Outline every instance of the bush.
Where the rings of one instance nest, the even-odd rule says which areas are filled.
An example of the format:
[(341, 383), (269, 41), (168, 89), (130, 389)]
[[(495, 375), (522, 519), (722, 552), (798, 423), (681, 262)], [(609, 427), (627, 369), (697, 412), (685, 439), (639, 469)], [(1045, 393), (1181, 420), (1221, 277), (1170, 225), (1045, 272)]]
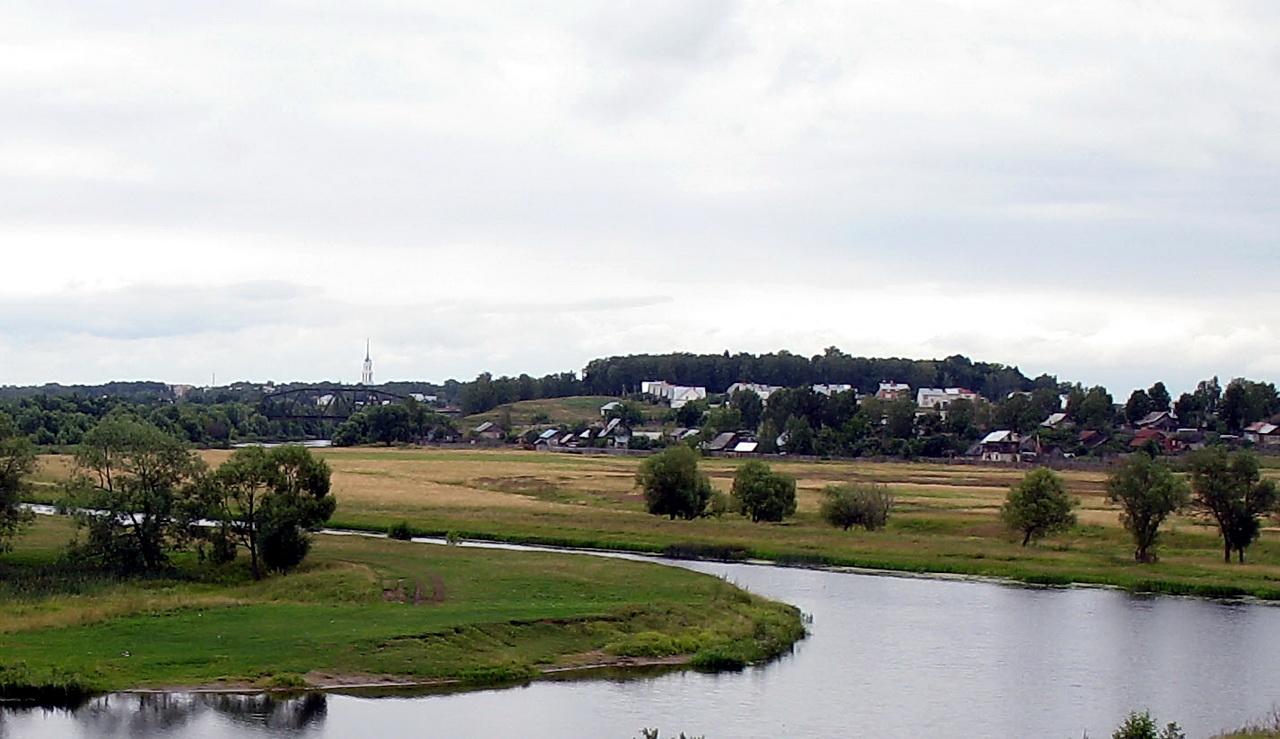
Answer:
[(879, 530), (885, 526), (895, 501), (887, 486), (879, 484), (848, 484), (829, 486), (825, 489), (820, 511), (821, 517), (831, 525), (847, 530), (854, 526), (860, 526), (869, 531)]
[(1186, 735), (1176, 723), (1170, 723), (1161, 731), (1157, 731), (1156, 721), (1148, 712), (1131, 712), (1125, 720), (1112, 734), (1112, 739), (1185, 739)]
[(293, 569), (302, 562), (309, 550), (310, 539), (305, 530), (289, 519), (268, 519), (263, 522), (259, 537), (260, 554), (263, 563), (268, 570), (279, 572), (286, 572)]
[(648, 512), (655, 515), (666, 515), (672, 519), (679, 517), (690, 520), (703, 516), (712, 496), (713, 489), (708, 478), (698, 470), (698, 452), (686, 446), (675, 446), (645, 459), (641, 464), (636, 477), (637, 483), (643, 490)]
[(1062, 478), (1052, 470), (1045, 468), (1038, 468), (1027, 473), (1021, 481), (1011, 489), (1001, 510), (1002, 519), (1010, 529), (1021, 533), (1023, 546), (1053, 533), (1066, 530), (1076, 523), (1076, 518), (1072, 510), (1078, 502), (1069, 496)]
[(413, 532), (409, 524), (405, 520), (390, 526), (387, 533), (389, 538), (397, 540), (406, 541), (410, 540), (413, 536)]
[(736, 508), (742, 515), (750, 517), (753, 522), (767, 521), (778, 522), (796, 512), (796, 480), (788, 475), (773, 472), (767, 463), (756, 460), (751, 460), (740, 466), (735, 474), (731, 495)]

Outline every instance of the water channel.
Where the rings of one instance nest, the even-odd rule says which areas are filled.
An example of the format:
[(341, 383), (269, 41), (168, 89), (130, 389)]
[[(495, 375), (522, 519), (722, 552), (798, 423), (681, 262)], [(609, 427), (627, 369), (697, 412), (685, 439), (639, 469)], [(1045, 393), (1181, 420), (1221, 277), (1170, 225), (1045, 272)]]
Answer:
[(1106, 737), (1131, 708), (1148, 708), (1162, 721), (1177, 720), (1192, 738), (1206, 736), (1265, 715), (1280, 701), (1280, 607), (1171, 597), (1143, 597), (1102, 589), (1040, 589), (993, 583), (855, 574), (729, 563), (671, 562), (677, 566), (724, 577), (755, 592), (794, 604), (812, 616), (811, 635), (784, 659), (738, 673), (704, 674), (690, 671), (538, 681), (522, 687), (401, 697), (315, 695), (285, 700), (261, 696), (163, 695), (111, 695), (74, 710), (0, 708), (0, 737), (384, 737), (520, 737), (530, 739), (637, 738), (641, 727), (661, 728), (663, 738), (683, 732), (715, 738), (924, 737)]

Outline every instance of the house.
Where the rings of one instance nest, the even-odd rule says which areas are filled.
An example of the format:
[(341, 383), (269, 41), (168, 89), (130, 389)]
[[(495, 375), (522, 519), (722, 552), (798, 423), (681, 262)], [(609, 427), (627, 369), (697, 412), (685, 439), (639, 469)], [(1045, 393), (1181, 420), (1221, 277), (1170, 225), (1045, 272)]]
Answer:
[(1097, 430), (1088, 429), (1080, 432), (1077, 438), (1078, 442), (1087, 450), (1092, 450), (1104, 444), (1108, 441), (1108, 437)]
[(410, 393), (409, 397), (420, 403), (434, 403), (438, 401), (438, 396), (432, 394), (414, 393)]
[(730, 450), (735, 454), (753, 454), (757, 453), (759, 445), (758, 441), (740, 441)]
[(1245, 428), (1243, 436), (1246, 442), (1265, 447), (1280, 447), (1280, 425), (1267, 422), (1257, 422)]
[(1040, 427), (1048, 429), (1055, 429), (1067, 427), (1071, 423), (1066, 413), (1058, 412), (1049, 415), (1045, 420), (1041, 422)]
[(711, 452), (722, 452), (730, 450), (736, 445), (738, 436), (735, 432), (723, 432), (710, 441), (702, 444), (704, 451)]
[(597, 438), (602, 439), (606, 439), (610, 445), (624, 447), (630, 442), (631, 432), (627, 426), (623, 424), (621, 418), (612, 418), (603, 429), (598, 432)]
[(1006, 463), (1018, 462), (1020, 455), (1021, 437), (1016, 432), (1009, 430), (997, 430), (989, 433), (977, 445), (979, 454), (983, 461)]
[(1157, 428), (1143, 428), (1136, 433), (1129, 445), (1132, 450), (1141, 450), (1153, 443), (1163, 454), (1174, 454), (1183, 450), (1183, 444), (1174, 436)]
[(673, 385), (663, 381), (646, 381), (641, 383), (642, 393), (650, 395), (661, 401), (667, 401), (672, 409), (678, 409), (690, 402), (706, 399), (707, 393), (705, 387), (683, 386)]
[(882, 400), (895, 400), (900, 398), (909, 396), (911, 390), (910, 385), (893, 382), (880, 382), (875, 397)]
[(929, 409), (943, 411), (954, 401), (961, 400), (975, 401), (979, 398), (978, 394), (965, 388), (952, 387), (954, 388), (920, 388), (917, 393), (917, 406), (922, 409)]
[(744, 391), (754, 392), (761, 400), (767, 402), (768, 398), (774, 393), (784, 388), (783, 387), (754, 383), (749, 383), (739, 382), (733, 384), (726, 389), (725, 394), (731, 397), (735, 392)]
[(617, 401), (611, 401), (601, 406), (599, 410), (602, 417), (607, 417), (612, 412), (621, 410), (622, 406), (621, 402)]
[(558, 445), (568, 447), (576, 445), (577, 435), (571, 432), (564, 434), (559, 440)]
[(853, 386), (849, 384), (815, 384), (811, 386), (815, 393), (829, 397), (838, 393), (848, 392), (854, 390)]
[(1171, 432), (1176, 430), (1178, 426), (1176, 416), (1167, 411), (1158, 411), (1150, 413), (1135, 423), (1135, 427), (1139, 429), (1154, 429), (1167, 432)]
[(504, 430), (494, 422), (487, 421), (472, 429), (471, 434), (475, 438), (480, 439), (496, 441), (504, 439), (505, 434)]
[(535, 446), (553, 446), (558, 445), (559, 437), (561, 433), (559, 429), (552, 428), (544, 430), (536, 439), (534, 443)]

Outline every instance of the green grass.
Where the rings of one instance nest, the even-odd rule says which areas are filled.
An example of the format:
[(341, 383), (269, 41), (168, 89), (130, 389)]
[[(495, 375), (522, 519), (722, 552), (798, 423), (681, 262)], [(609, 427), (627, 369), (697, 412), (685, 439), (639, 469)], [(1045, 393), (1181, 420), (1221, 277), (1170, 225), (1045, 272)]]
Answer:
[(599, 409), (603, 405), (619, 398), (608, 396), (572, 396), (570, 397), (520, 401), (504, 405), (489, 411), (464, 417), (460, 424), (460, 428), (471, 428), (485, 421), (498, 421), (505, 409), (509, 411), (512, 424), (518, 427), (528, 426), (536, 423), (561, 424), (572, 425), (576, 423), (599, 421), (601, 417)]
[(211, 572), (187, 560), (174, 578), (124, 582), (73, 574), (75, 567), (58, 563), (56, 554), (69, 531), (66, 520), (42, 518), (11, 554), (0, 557), (0, 580), (9, 583), (0, 594), (0, 695), (63, 685), (85, 690), (204, 685), (292, 687), (329, 681), (448, 680), (477, 683), (534, 677), (541, 669), (607, 661), (631, 642), (651, 644), (650, 651), (691, 656), (709, 649), (737, 649), (754, 661), (775, 656), (804, 634), (795, 609), (752, 596), (716, 578), (652, 564), (554, 554), (465, 549), (348, 536), (318, 536), (312, 555), (299, 573), (253, 583), (239, 566)]

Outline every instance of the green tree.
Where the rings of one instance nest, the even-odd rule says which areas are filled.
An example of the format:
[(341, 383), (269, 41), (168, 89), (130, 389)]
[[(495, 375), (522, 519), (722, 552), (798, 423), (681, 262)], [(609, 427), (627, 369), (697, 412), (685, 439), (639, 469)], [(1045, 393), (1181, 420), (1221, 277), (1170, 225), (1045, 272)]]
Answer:
[[(264, 530), (269, 524), (277, 533), (291, 525), (303, 532), (323, 523), (333, 511), (333, 500), (329, 492), (329, 471), (326, 463), (313, 457), (309, 451), (301, 447), (279, 447), (269, 450), (259, 447), (248, 447), (236, 451), (210, 478), (210, 516), (223, 524), (220, 533), (246, 549), (250, 556), (251, 570), (256, 580), (263, 576), (261, 551)], [(272, 563), (279, 570), (280, 558), (275, 557)]]
[(262, 561), (266, 568), (273, 571), (284, 572), (296, 567), (308, 553), (311, 539), (309, 533), (328, 521), (337, 504), (331, 493), (331, 470), (326, 462), (301, 445), (286, 445), (271, 450), (267, 456), (268, 478), (271, 482), (269, 493), (262, 501), (258, 532)]
[(1120, 520), (1125, 529), (1132, 534), (1135, 545), (1135, 561), (1147, 563), (1157, 561), (1156, 549), (1160, 526), (1169, 515), (1187, 504), (1190, 497), (1186, 483), (1170, 471), (1168, 467), (1145, 454), (1134, 454), (1108, 478), (1107, 487), (1109, 499), (1121, 506)]
[(1010, 529), (1021, 533), (1023, 546), (1051, 534), (1068, 529), (1076, 523), (1076, 517), (1072, 510), (1079, 502), (1069, 496), (1062, 478), (1049, 468), (1038, 468), (1027, 473), (1022, 480), (1011, 489), (1001, 510), (1002, 519)]
[(1131, 712), (1117, 729), (1113, 732), (1112, 739), (1186, 739), (1186, 735), (1176, 723), (1170, 723), (1162, 730), (1158, 730), (1156, 721), (1147, 711), (1142, 712)]
[(1135, 423), (1151, 413), (1153, 408), (1153, 403), (1147, 392), (1143, 390), (1137, 390), (1132, 393), (1125, 406), (1125, 417), (1131, 423)]
[(1218, 446), (1194, 452), (1188, 459), (1187, 466), (1191, 476), (1192, 504), (1203, 515), (1215, 522), (1223, 539), (1224, 562), (1230, 562), (1232, 551), (1236, 552), (1240, 563), (1245, 562), (1245, 549), (1257, 539), (1261, 530), (1260, 519), (1276, 510), (1278, 499), (1276, 482), (1262, 478), (1258, 461), (1254, 455), (1244, 452), (1231, 454)]
[(636, 478), (637, 484), (643, 491), (648, 512), (655, 515), (666, 515), (672, 519), (679, 517), (690, 520), (704, 515), (712, 494), (712, 486), (707, 476), (698, 470), (699, 453), (687, 445), (677, 445), (645, 459), (640, 465)]
[(1172, 397), (1163, 382), (1156, 382), (1146, 393), (1151, 404), (1151, 410), (1157, 412), (1163, 412), (1171, 410)]
[(731, 492), (731, 497), (735, 507), (742, 515), (747, 516), (754, 522), (766, 521), (777, 522), (796, 513), (796, 481), (791, 476), (773, 472), (768, 464), (758, 460), (751, 460), (740, 466), (735, 474)]
[(11, 540), (32, 519), (32, 514), (20, 506), (24, 479), (34, 471), (36, 458), (34, 448), (28, 439), (20, 432), (7, 415), (0, 413), (0, 553), (7, 551)]
[(1067, 412), (1070, 417), (1078, 424), (1087, 429), (1102, 431), (1110, 430), (1115, 422), (1114, 400), (1104, 387), (1097, 386), (1085, 393), (1073, 392), (1070, 397)]
[(785, 440), (784, 448), (787, 453), (805, 455), (814, 453), (814, 436), (812, 428), (804, 418), (797, 416), (790, 416), (787, 420), (784, 428)]
[(887, 486), (875, 483), (831, 485), (824, 489), (820, 512), (821, 517), (829, 524), (847, 530), (854, 526), (860, 526), (869, 531), (877, 530), (885, 526), (894, 504), (894, 499)]
[(103, 565), (125, 572), (156, 571), (168, 565), (168, 550), (190, 540), (191, 524), (200, 515), (201, 495), (196, 483), (206, 467), (183, 441), (146, 422), (115, 415), (100, 422), (85, 437), (75, 456), (77, 467), (72, 496), (75, 505), (90, 512), (79, 515), (80, 523), (90, 531), (85, 553)]
[(730, 404), (740, 412), (742, 424), (747, 428), (754, 429), (759, 425), (764, 413), (764, 404), (759, 395), (751, 390), (738, 390), (730, 397)]

